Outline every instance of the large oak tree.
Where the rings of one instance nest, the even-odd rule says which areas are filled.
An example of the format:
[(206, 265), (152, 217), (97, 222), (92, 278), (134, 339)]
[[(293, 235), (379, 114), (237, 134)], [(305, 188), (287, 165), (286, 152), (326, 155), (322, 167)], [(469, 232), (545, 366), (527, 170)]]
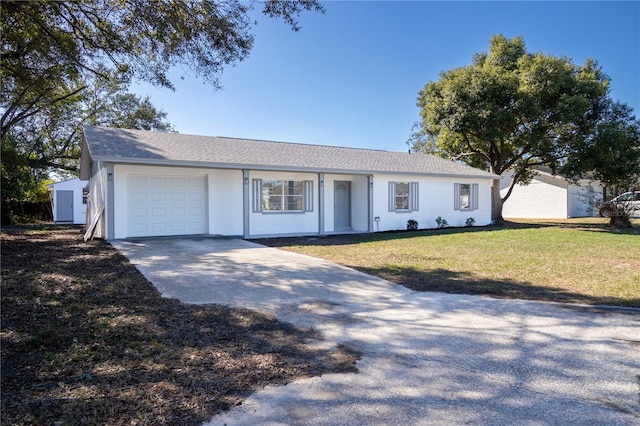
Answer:
[(588, 60), (581, 66), (575, 66), (570, 59), (539, 53), (526, 52), (524, 40), (520, 37), (509, 39), (499, 35), (492, 38), (489, 52), (474, 54), (471, 65), (442, 72), (438, 81), (428, 83), (420, 93), (418, 99), (422, 120), (413, 140), (413, 148), (419, 150), (424, 146), (440, 155), (462, 161), (500, 175), (509, 169), (515, 173), (506, 196), (501, 197), (499, 181), (494, 182), (492, 193), (492, 220), (502, 222), (502, 206), (516, 184), (530, 182), (535, 167), (545, 165), (557, 169), (574, 147), (590, 135), (606, 106), (609, 80), (594, 60)]
[[(297, 17), (305, 10), (323, 10), (317, 0), (151, 0), (17, 1), (3, 0), (0, 4), (0, 31), (1, 37), (0, 60), (0, 135), (2, 146), (3, 181), (9, 182), (9, 170), (21, 170), (12, 177), (25, 183), (25, 170), (29, 170), (35, 179), (53, 169), (73, 170), (77, 165), (80, 125), (92, 122), (120, 126), (162, 129), (166, 127), (165, 116), (151, 105), (148, 99), (139, 99), (126, 92), (128, 83), (134, 80), (145, 81), (158, 86), (174, 89), (167, 72), (177, 66), (187, 74), (201, 78), (215, 90), (220, 87), (220, 76), (223, 68), (246, 58), (253, 44), (253, 21), (250, 12), (259, 4), (265, 16), (282, 19), (296, 32), (299, 28)], [(131, 118), (134, 110), (138, 117), (137, 121)], [(106, 119), (110, 108), (111, 120)]]
[[(75, 1), (41, 0), (36, 2), (3, 0), (0, 4), (0, 30), (2, 34), (2, 47), (0, 51), (0, 77), (3, 81), (1, 135), (5, 135), (14, 124), (46, 107), (84, 90), (82, 76), (88, 74), (98, 75), (108, 78), (136, 78), (160, 86), (173, 88), (166, 72), (178, 64), (186, 71), (201, 77), (215, 88), (219, 87), (219, 77), (224, 67), (246, 58), (253, 44), (253, 22), (249, 14), (257, 2), (236, 0), (97, 0)], [(323, 10), (316, 0), (268, 0), (261, 3), (265, 15), (284, 19), (295, 31), (299, 28), (296, 18), (303, 10)]]
[(55, 170), (59, 177), (73, 176), (77, 172), (80, 150), (81, 128), (85, 124), (172, 132), (173, 128), (166, 118), (166, 113), (155, 108), (148, 98), (143, 98), (126, 91), (126, 86), (117, 82), (97, 78), (92, 80), (88, 80), (86, 89), (51, 106), (38, 113), (26, 118), (13, 126), (11, 132), (2, 139), (1, 154), (2, 159), (0, 180), (3, 220), (13, 220), (14, 215), (22, 215), (22, 203), (28, 200), (38, 188), (45, 188), (42, 184), (50, 178), (49, 171)]

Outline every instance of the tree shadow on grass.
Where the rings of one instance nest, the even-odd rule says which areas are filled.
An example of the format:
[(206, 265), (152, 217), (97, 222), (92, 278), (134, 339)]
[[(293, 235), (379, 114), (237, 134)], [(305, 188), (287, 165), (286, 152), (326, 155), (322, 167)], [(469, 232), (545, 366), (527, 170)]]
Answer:
[(342, 234), (304, 237), (291, 237), (254, 239), (256, 243), (272, 247), (282, 247), (316, 245), (323, 246), (346, 245), (382, 241), (398, 240), (443, 235), (481, 233), (519, 229), (566, 228), (580, 231), (601, 232), (625, 235), (640, 235), (640, 227), (620, 229), (612, 227), (605, 223), (594, 223), (587, 221), (572, 221), (568, 222), (548, 221), (522, 222), (507, 221), (503, 224), (473, 227), (452, 227), (433, 229), (424, 229), (413, 231), (388, 231), (372, 233)]
[(253, 239), (253, 241), (259, 244), (271, 247), (284, 247), (313, 245), (324, 246), (343, 245), (382, 241), (409, 239), (418, 237), (466, 233), (471, 233), (495, 231), (504, 229), (495, 225), (485, 227), (462, 227), (458, 228), (454, 227), (439, 229), (431, 229), (411, 231), (388, 231), (372, 233), (342, 234), (316, 236), (271, 238)]
[(410, 290), (423, 292), (430, 291), (459, 294), (484, 295), (497, 298), (522, 299), (571, 303), (580, 303), (592, 305), (605, 305), (629, 307), (640, 307), (640, 298), (626, 299), (614, 297), (597, 297), (571, 292), (558, 288), (539, 285), (529, 282), (519, 282), (511, 280), (500, 280), (484, 279), (476, 277), (472, 274), (442, 269), (435, 269), (428, 271), (418, 270), (417, 268), (397, 267), (370, 268), (355, 266), (350, 267), (371, 275), (378, 276), (389, 281), (402, 285)]

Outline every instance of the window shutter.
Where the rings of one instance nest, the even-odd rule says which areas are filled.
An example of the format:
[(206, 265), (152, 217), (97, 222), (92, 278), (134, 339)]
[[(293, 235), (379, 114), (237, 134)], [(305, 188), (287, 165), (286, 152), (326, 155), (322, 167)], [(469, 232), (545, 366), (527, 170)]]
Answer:
[(305, 180), (303, 188), (303, 212), (313, 212), (313, 181), (309, 180)]
[(479, 185), (477, 184), (472, 184), (471, 187), (471, 209), (476, 211), (479, 207)]
[(455, 183), (454, 186), (454, 210), (460, 210), (460, 185), (459, 183)]
[(252, 183), (253, 183), (252, 187), (253, 201), (253, 210), (252, 208), (253, 213), (258, 213), (262, 212), (262, 179), (253, 179)]
[(411, 182), (410, 187), (410, 204), (409, 209), (412, 211), (418, 211), (419, 209), (419, 197), (418, 182)]
[(389, 212), (394, 212), (395, 210), (395, 204), (396, 186), (395, 182), (391, 181), (389, 183), (388, 204), (388, 208)]

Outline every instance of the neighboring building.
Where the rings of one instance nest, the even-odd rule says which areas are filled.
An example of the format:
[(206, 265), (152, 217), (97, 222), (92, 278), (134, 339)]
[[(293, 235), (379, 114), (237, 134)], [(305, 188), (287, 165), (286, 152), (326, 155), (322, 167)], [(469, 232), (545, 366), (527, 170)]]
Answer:
[[(503, 218), (559, 219), (598, 216), (598, 209), (594, 203), (602, 200), (602, 187), (599, 183), (592, 180), (583, 179), (575, 183), (571, 182), (560, 176), (553, 175), (549, 169), (541, 168), (536, 171), (536, 175), (529, 185), (516, 184), (510, 196), (503, 206)], [(506, 173), (501, 177), (501, 195), (504, 197), (512, 181), (512, 174)]]
[(83, 182), (78, 178), (73, 178), (47, 185), (51, 195), (53, 216), (54, 222), (59, 223), (86, 224), (87, 202), (86, 194), (87, 182)]
[(422, 228), (436, 227), (435, 219), (440, 216), (452, 226), (464, 226), (467, 219), (473, 216), (476, 225), (488, 225), (491, 220), (491, 182), (496, 176), (484, 171), (431, 155), (313, 145), (94, 127), (85, 127), (83, 136), (80, 178), (90, 180), (89, 201), (89, 225), (87, 235), (112, 239), (147, 236), (203, 234), (251, 238), (271, 236), (316, 235), (353, 232), (369, 232), (406, 229), (408, 219), (417, 220)]

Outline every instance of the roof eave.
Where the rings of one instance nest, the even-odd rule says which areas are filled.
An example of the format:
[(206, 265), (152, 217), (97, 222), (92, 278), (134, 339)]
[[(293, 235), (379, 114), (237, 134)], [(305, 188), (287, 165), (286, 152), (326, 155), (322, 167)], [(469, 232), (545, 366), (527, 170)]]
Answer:
[(297, 167), (257, 164), (246, 164), (224, 163), (189, 161), (181, 161), (161, 159), (148, 159), (113, 157), (93, 157), (93, 161), (103, 161), (118, 164), (133, 164), (155, 166), (186, 167), (239, 170), (282, 171), (293, 172), (364, 175), (387, 174), (395, 175), (418, 176), (450, 177), (480, 179), (499, 179), (499, 176), (490, 174), (468, 174), (429, 172), (419, 172), (363, 169), (359, 170), (332, 168), (306, 167)]
[(85, 129), (83, 126), (82, 130), (81, 143), (81, 152), (79, 172), (79, 176), (80, 180), (86, 181), (90, 180), (91, 176), (91, 168), (92, 158), (89, 146), (87, 142), (85, 133)]

